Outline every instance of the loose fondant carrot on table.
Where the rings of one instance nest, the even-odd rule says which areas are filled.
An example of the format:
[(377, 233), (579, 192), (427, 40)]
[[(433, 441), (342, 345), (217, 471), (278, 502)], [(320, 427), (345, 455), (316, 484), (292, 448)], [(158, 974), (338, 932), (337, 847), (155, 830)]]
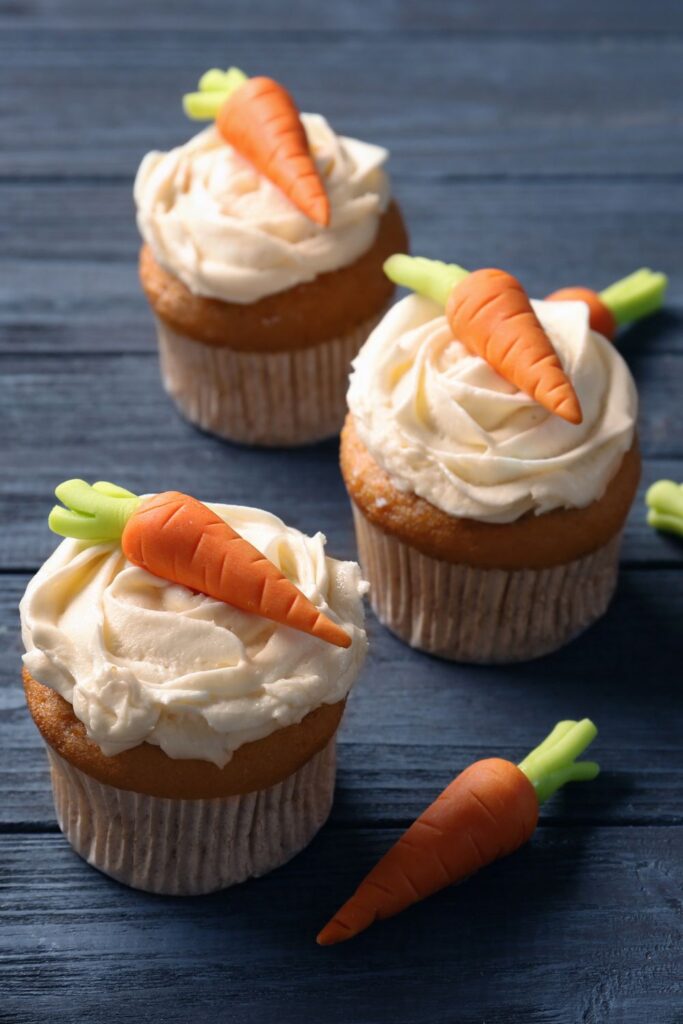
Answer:
[(645, 501), (648, 508), (647, 520), (648, 524), (658, 530), (673, 533), (683, 537), (683, 485), (671, 480), (659, 480), (650, 486), (645, 496)]
[(574, 424), (582, 422), (582, 413), (578, 398), (553, 346), (534, 312), (529, 299), (521, 283), (507, 272), (496, 269), (481, 269), (471, 273), (456, 265), (398, 254), (389, 258), (384, 265), (385, 272), (392, 281), (433, 299), (446, 308), (446, 314), (455, 335), (470, 351), (486, 360), (500, 375), (552, 413)]
[(310, 219), (321, 226), (328, 226), (330, 219), (330, 203), (310, 151), (305, 130), (293, 99), (284, 87), (272, 79), (261, 76), (250, 79), (236, 67), (225, 72), (212, 68), (199, 80), (199, 92), (184, 95), (183, 102), (186, 114), (197, 121), (214, 119), (222, 137), (269, 179)]
[(599, 293), (585, 287), (577, 286), (560, 289), (546, 296), (546, 301), (582, 301), (588, 306), (590, 324), (592, 328), (612, 341), (619, 326), (639, 320), (655, 312), (661, 308), (668, 281), (664, 274), (652, 271), (648, 268), (641, 268), (630, 275), (616, 282)]
[(478, 761), (464, 770), (418, 818), (365, 878), (354, 894), (319, 933), (317, 940), (320, 945), (329, 945), (350, 939), (378, 920), (390, 917), (445, 887), (463, 880), (494, 861), (515, 851), (530, 839), (536, 828), (540, 805), (568, 781), (593, 780), (599, 774), (599, 766), (593, 762), (575, 760), (597, 736), (597, 729), (590, 720), (559, 722), (548, 737), (518, 765), (499, 758)]
[(180, 584), (238, 608), (312, 635), (336, 646), (350, 647), (351, 637), (324, 614), (267, 558), (208, 507), (193, 497), (172, 490), (142, 499), (118, 486), (102, 481), (89, 486), (85, 481), (74, 479), (61, 484), (54, 493), (66, 507), (54, 506), (49, 518), (49, 526), (57, 535), (95, 542), (120, 541), (124, 555), (134, 564), (161, 578)]

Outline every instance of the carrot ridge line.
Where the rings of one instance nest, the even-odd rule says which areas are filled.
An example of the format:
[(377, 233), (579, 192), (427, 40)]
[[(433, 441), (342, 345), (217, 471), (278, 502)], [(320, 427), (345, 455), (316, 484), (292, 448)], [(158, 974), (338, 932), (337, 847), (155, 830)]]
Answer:
[(519, 763), (518, 767), (527, 777), (534, 787), (540, 806), (558, 790), (569, 781), (589, 781), (597, 777), (600, 771), (598, 763), (590, 761), (582, 761), (576, 760), (593, 741), (597, 735), (597, 728), (591, 720), (586, 718), (579, 721), (567, 720), (559, 722), (547, 737)]

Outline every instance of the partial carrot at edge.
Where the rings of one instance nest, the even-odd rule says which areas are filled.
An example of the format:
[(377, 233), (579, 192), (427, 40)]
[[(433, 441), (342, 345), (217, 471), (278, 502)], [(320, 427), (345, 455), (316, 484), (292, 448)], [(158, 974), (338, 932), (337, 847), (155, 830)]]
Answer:
[(575, 760), (597, 735), (597, 728), (588, 720), (559, 722), (546, 739), (517, 766), (503, 759), (491, 758), (476, 762), (463, 771), (418, 818), (364, 879), (354, 894), (340, 909), (316, 937), (319, 945), (330, 945), (350, 939), (377, 921), (390, 917), (443, 888), (463, 880), (480, 869), (517, 849), (530, 839), (536, 827), (540, 805), (568, 781), (590, 780), (597, 776), (600, 767), (593, 762)]
[(587, 288), (578, 286), (561, 289), (547, 296), (546, 301), (582, 301), (588, 306), (590, 324), (593, 329), (612, 341), (616, 334), (618, 326), (634, 322), (658, 311), (662, 306), (668, 282), (666, 275), (646, 268), (641, 268), (626, 277), (614, 283), (599, 293)]
[(611, 311), (601, 299), (599, 294), (591, 289), (578, 286), (574, 286), (557, 290), (546, 297), (546, 301), (558, 302), (565, 301), (580, 301), (587, 305), (589, 313), (589, 320), (591, 328), (601, 334), (609, 340), (613, 339), (617, 330), (617, 324), (616, 319)]

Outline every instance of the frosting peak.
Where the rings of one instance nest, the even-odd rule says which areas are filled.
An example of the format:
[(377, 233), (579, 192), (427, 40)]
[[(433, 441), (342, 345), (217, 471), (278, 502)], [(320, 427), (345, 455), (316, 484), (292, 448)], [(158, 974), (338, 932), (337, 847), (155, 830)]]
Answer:
[(317, 275), (346, 266), (362, 255), (373, 244), (381, 215), (389, 201), (389, 182), (382, 168), (388, 153), (380, 147), (336, 135), (324, 117), (307, 113), (301, 116), (313, 157), (331, 204), (330, 227), (320, 228), (294, 206), (277, 187), (227, 144), (213, 124), (185, 144), (168, 152), (151, 152), (145, 156), (137, 173), (134, 192), (139, 230), (160, 264), (177, 277), (195, 294), (238, 303), (248, 303), (314, 279)]
[(109, 756), (146, 742), (157, 744), (171, 757), (208, 759), (222, 768), (237, 747), (299, 721), (321, 704), (333, 704), (345, 697), (359, 673), (367, 648), (361, 596), (365, 588), (356, 562), (340, 562), (325, 556), (323, 534), (308, 537), (264, 511), (233, 506), (208, 506), (275, 563), (310, 600), (349, 633), (353, 642), (347, 650), (233, 607), (157, 577), (127, 562), (118, 543), (91, 544), (65, 539), (30, 582), (20, 607), (25, 648), (24, 664), (35, 680), (53, 688), (70, 702), (89, 735)]
[(578, 302), (535, 302), (531, 303), (576, 390), (584, 414), (579, 426), (552, 415), (497, 374), (484, 360), (471, 354), (454, 336), (443, 312), (434, 302), (412, 294), (397, 304), (374, 331), (354, 363), (348, 400), (360, 439), (400, 489), (413, 491), (450, 515), (498, 523), (511, 522), (530, 511), (539, 514), (558, 508), (583, 507), (600, 498), (633, 441), (637, 404), (635, 386), (624, 361), (613, 346), (589, 327), (587, 306)]

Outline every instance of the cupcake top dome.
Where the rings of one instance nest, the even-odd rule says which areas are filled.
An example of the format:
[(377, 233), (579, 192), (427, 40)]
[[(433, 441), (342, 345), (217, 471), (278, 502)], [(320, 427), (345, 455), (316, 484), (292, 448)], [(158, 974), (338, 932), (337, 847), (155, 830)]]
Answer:
[(150, 572), (129, 561), (117, 539), (92, 544), (85, 540), (65, 539), (30, 582), (20, 607), (25, 648), (24, 665), (33, 678), (62, 694), (105, 755), (117, 754), (145, 742), (157, 745), (172, 758), (199, 758), (223, 767), (238, 747), (298, 722), (317, 707), (344, 699), (359, 673), (367, 648), (362, 602), (365, 587), (357, 564), (326, 557), (324, 535), (307, 536), (268, 513), (254, 508), (211, 504), (206, 507), (264, 555), (321, 615), (319, 619), (345, 631), (348, 647), (237, 607)]
[(358, 436), (398, 489), (413, 492), (450, 515), (494, 523), (512, 522), (529, 512), (539, 514), (560, 508), (583, 508), (601, 497), (633, 442), (638, 405), (635, 386), (627, 366), (613, 345), (590, 328), (588, 307), (582, 302), (532, 302), (532, 308), (561, 362), (580, 403), (582, 422), (575, 424), (553, 414), (497, 373), (482, 357), (474, 355), (455, 335), (441, 305), (414, 293), (398, 303), (373, 332), (354, 363), (348, 399)]
[(246, 304), (312, 280), (318, 275), (349, 265), (371, 247), (390, 198), (389, 180), (382, 167), (388, 155), (385, 149), (336, 134), (324, 117), (313, 114), (300, 115), (312, 156), (330, 202), (330, 226), (321, 227), (299, 210), (280, 189), (224, 139), (214, 124), (170, 152), (151, 152), (144, 157), (137, 174), (134, 191), (139, 229), (159, 264), (182, 281), (195, 295)]

